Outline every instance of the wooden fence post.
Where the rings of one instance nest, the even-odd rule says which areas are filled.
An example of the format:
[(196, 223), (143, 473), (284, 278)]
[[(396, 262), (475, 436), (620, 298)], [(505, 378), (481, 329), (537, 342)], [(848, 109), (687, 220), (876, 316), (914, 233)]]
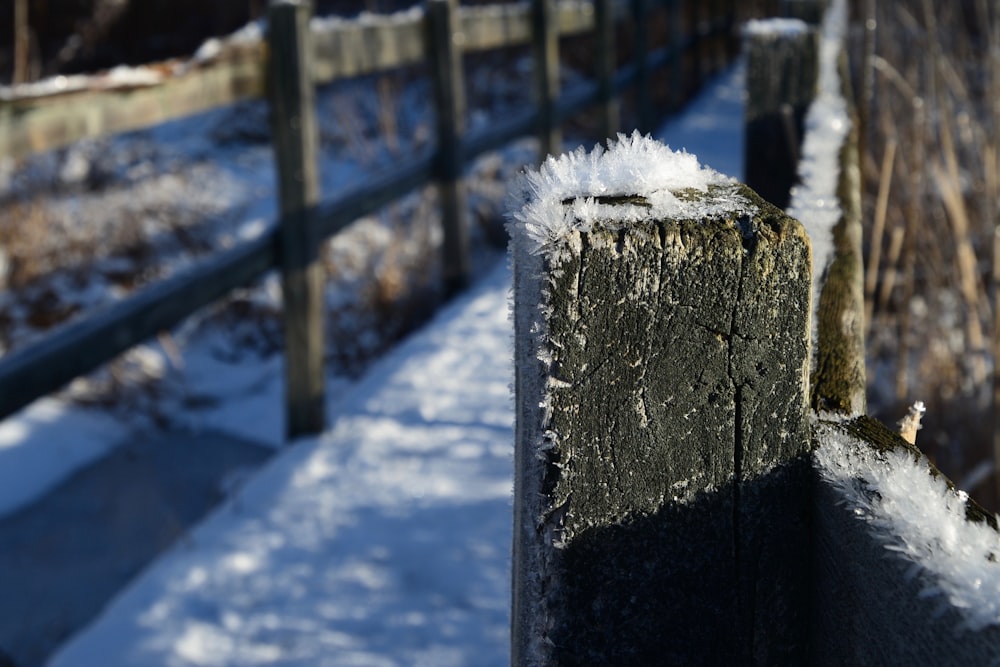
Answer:
[(783, 0), (782, 14), (787, 17), (800, 19), (812, 26), (818, 26), (822, 23), (828, 4), (828, 0)]
[(617, 48), (615, 36), (616, 28), (613, 0), (595, 0), (596, 56), (596, 75), (600, 89), (601, 112), (600, 133), (605, 140), (615, 136), (620, 126), (619, 105), (613, 89), (613, 81), (617, 66), (616, 58)]
[(695, 91), (700, 88), (704, 74), (704, 59), (703, 50), (704, 42), (700, 39), (701, 21), (700, 16), (701, 12), (702, 0), (687, 0), (688, 21), (689, 25), (688, 32), (690, 36), (694, 41), (691, 47), (691, 56), (693, 76), (692, 79), (693, 84), (691, 94)]
[(671, 72), (670, 76), (671, 88), (671, 106), (676, 109), (682, 108), (687, 98), (684, 65), (685, 59), (685, 51), (683, 47), (685, 36), (683, 28), (682, 0), (670, 0), (670, 44), (674, 53), (671, 63)]
[(710, 14), (708, 25), (711, 32), (711, 55), (710, 74), (720, 71), (726, 66), (728, 60), (728, 45), (727, 35), (718, 33), (725, 24), (724, 21), (727, 15), (726, 8), (726, 0), (713, 0), (710, 4)]
[[(603, 157), (574, 155), (577, 174), (566, 157), (534, 174), (522, 208), (512, 212), (515, 300), (516, 428), (512, 640), (512, 664), (800, 664), (804, 661), (809, 519), (807, 387), (811, 278), (809, 242), (802, 227), (743, 186), (712, 177), (705, 191), (676, 179), (665, 186), (679, 195), (672, 204), (657, 204), (635, 186), (641, 176), (657, 197), (656, 173), (678, 172), (664, 152), (631, 138), (613, 144)], [(619, 172), (634, 156), (635, 162), (610, 186), (602, 165), (615, 163)]]
[(532, 30), (532, 48), (535, 67), (534, 74), (535, 94), (541, 120), (539, 134), (541, 160), (561, 152), (562, 136), (556, 113), (556, 103), (559, 93), (559, 39), (557, 7), (554, 0), (531, 0)]
[(744, 153), (745, 177), (747, 184), (767, 200), (780, 208), (788, 206), (790, 190), (797, 180), (797, 170), (806, 112), (816, 93), (818, 77), (818, 32), (799, 19), (769, 19), (749, 22), (744, 31), (747, 48), (747, 94)]
[(31, 33), (29, 19), (28, 0), (14, 0), (13, 13), (13, 62), (12, 83), (18, 84), (30, 81), (29, 68), (31, 48)]
[(633, 26), (636, 78), (635, 89), (636, 93), (637, 125), (641, 133), (651, 132), (654, 124), (650, 86), (649, 55), (648, 41), (647, 6), (646, 0), (631, 0)]
[(269, 11), (269, 99), (271, 106), (273, 142), (275, 150), (280, 202), (280, 256), (284, 304), (286, 367), (286, 431), (289, 439), (321, 431), (324, 425), (323, 276), (318, 257), (318, 235), (312, 212), (319, 199), (317, 160), (318, 132), (310, 62), (312, 57), (309, 23), (312, 8), (310, 2), (272, 2)]
[(458, 25), (457, 0), (430, 0), (427, 5), (428, 46), (434, 88), (438, 139), (436, 175), (441, 202), (443, 227), (443, 270), (446, 296), (451, 296), (467, 285), (469, 274), (469, 233), (466, 218), (465, 196), (461, 181), (463, 163), (461, 145), (466, 125), (466, 100), (463, 80), (462, 51), (464, 36)]

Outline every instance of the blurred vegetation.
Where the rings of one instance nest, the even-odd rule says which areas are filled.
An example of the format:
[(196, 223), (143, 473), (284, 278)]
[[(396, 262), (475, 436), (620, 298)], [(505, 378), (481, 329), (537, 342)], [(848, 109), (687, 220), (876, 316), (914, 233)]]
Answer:
[(991, 509), (1000, 508), (996, 473), (990, 474), (996, 430), (994, 372), (997, 353), (995, 250), (1000, 183), (1000, 6), (991, 0), (938, 3), (927, 0), (858, 0), (854, 5), (851, 51), (856, 82), (866, 119), (862, 165), (864, 178), (867, 261), (866, 287), (870, 410), (889, 424), (905, 415), (908, 405), (919, 399), (927, 403), (927, 414), (916, 442), (948, 476)]

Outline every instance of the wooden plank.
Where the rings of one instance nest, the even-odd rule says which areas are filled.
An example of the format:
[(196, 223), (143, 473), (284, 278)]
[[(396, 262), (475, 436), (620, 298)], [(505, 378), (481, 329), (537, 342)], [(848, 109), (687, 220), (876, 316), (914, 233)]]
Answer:
[(313, 74), (315, 82), (324, 83), (339, 79), (365, 75), (422, 62), (426, 53), (423, 28), (423, 16), (418, 12), (406, 12), (385, 17), (371, 16), (349, 21), (338, 21), (325, 28), (314, 29), (314, 50)]
[(464, 190), (461, 183), (462, 162), (461, 143), (466, 128), (466, 103), (460, 47), (464, 40), (464, 34), (458, 29), (457, 0), (430, 0), (427, 6), (427, 22), (429, 54), (435, 101), (437, 134), (436, 177), (441, 203), (444, 236), (442, 251), (444, 285), (446, 295), (452, 295), (467, 285), (469, 274), (469, 236)]
[[(465, 36), (463, 47), (466, 52), (488, 50), (526, 44), (530, 41), (531, 34), (530, 11), (526, 2), (517, 4), (463, 7), (459, 9), (462, 31)], [(579, 6), (572, 7), (566, 6), (566, 14), (579, 12)]]
[[(265, 81), (265, 47), (260, 41), (226, 44), (224, 53), (208, 64), (194, 64), (183, 73), (169, 75), (156, 85), (128, 88), (81, 90), (54, 95), (0, 101), (0, 154), (17, 158), (62, 147), (81, 139), (141, 129), (237, 102), (263, 96)], [(339, 23), (315, 31), (314, 80), (319, 83), (366, 75), (423, 62), (425, 55), (423, 21), (419, 11), (387, 17), (372, 17)], [(479, 51), (529, 43), (531, 34), (529, 10), (526, 5), (467, 7), (460, 11), (465, 39), (463, 51)], [(561, 1), (557, 11), (559, 31), (563, 34), (575, 34), (593, 29), (595, 15), (589, 2)], [(175, 66), (165, 63), (163, 69)]]
[(807, 648), (808, 484), (810, 477), (806, 385), (809, 357), (810, 248), (803, 228), (741, 186), (736, 191), (757, 209), (749, 218), (725, 214), (615, 223), (614, 216), (585, 230), (572, 230), (539, 254), (526, 229), (514, 230), (516, 409), (514, 593), (511, 664), (803, 664)]
[(276, 235), (272, 230), (255, 240), (216, 254), (193, 268), (144, 288), (120, 302), (56, 329), (38, 341), (0, 358), (0, 419), (8, 416), (37, 399), (58, 390), (75, 378), (88, 373), (130, 348), (174, 326), (199, 309), (227, 295), (232, 290), (250, 284), (276, 265)]
[(272, 4), (269, 11), (270, 41), (269, 96), (280, 200), (279, 236), (284, 310), (286, 397), (286, 431), (289, 439), (320, 432), (325, 426), (324, 406), (323, 273), (318, 257), (319, 237), (312, 210), (319, 199), (317, 161), (318, 133), (311, 65), (312, 50), (309, 23), (312, 8), (310, 3), (286, 1)]
[(558, 34), (564, 36), (591, 31), (595, 25), (595, 9), (590, 1), (568, 0), (563, 0), (554, 4), (554, 15)]
[[(463, 7), (459, 10), (463, 27), (463, 32), (466, 36), (463, 48), (466, 52), (486, 50), (528, 44), (532, 37), (532, 16), (530, 7), (526, 2), (518, 4)], [(556, 3), (554, 9), (554, 19), (559, 35), (568, 36), (591, 31), (595, 25), (595, 8), (591, 2), (582, 2), (578, 0), (563, 0)]]
[(61, 147), (84, 138), (136, 130), (262, 95), (264, 87), (262, 45), (250, 43), (235, 46), (227, 51), (224, 59), (165, 79), (162, 83), (142, 88), (80, 91), (57, 95), (0, 101), (0, 154), (17, 158)]
[(540, 159), (544, 160), (548, 155), (557, 155), (561, 153), (562, 137), (555, 111), (555, 107), (559, 92), (559, 55), (558, 30), (554, 0), (531, 0), (532, 34), (532, 49), (534, 68), (534, 83), (535, 103), (539, 109), (540, 125), (538, 130)]
[[(427, 50), (423, 28), (424, 17), (419, 11), (409, 10), (388, 16), (365, 16), (359, 19), (332, 22), (314, 31), (316, 42), (316, 81), (325, 83), (337, 79), (360, 76), (423, 62)], [(530, 9), (526, 4), (459, 7), (458, 20), (463, 36), (462, 52), (482, 51), (527, 44), (531, 37)], [(566, 35), (590, 31), (594, 25), (594, 9), (590, 3), (570, 0), (559, 3), (556, 10), (556, 22), (560, 33)]]

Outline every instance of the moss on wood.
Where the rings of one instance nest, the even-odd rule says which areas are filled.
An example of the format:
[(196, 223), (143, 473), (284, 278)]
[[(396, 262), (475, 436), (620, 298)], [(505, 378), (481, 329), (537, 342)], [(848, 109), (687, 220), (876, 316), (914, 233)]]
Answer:
[(852, 130), (840, 153), (841, 171), (838, 188), (838, 197), (841, 204), (842, 216), (833, 229), (834, 254), (825, 276), (818, 309), (818, 334), (816, 362), (812, 379), (811, 403), (814, 410), (853, 415), (864, 413), (866, 385), (865, 364), (862, 236), (860, 206), (860, 174), (858, 169), (857, 132)]

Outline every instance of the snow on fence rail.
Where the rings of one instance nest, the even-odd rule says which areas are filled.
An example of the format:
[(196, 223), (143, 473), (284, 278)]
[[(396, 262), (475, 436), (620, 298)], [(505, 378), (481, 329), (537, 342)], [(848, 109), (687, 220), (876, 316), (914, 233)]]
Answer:
[(865, 382), (860, 300), (860, 221), (857, 135), (840, 79), (846, 13), (845, 0), (833, 0), (819, 33), (819, 90), (804, 122), (800, 184), (792, 193), (791, 218), (752, 191), (647, 138), (622, 136), (608, 149), (567, 154), (528, 174), (511, 216), (515, 290), (516, 428), (512, 664), (740, 664), (889, 665), (996, 664), (1000, 661), (1000, 537), (996, 521), (937, 471), (915, 446), (864, 413)]
[[(589, 106), (601, 103), (607, 137), (615, 132), (617, 97), (631, 85), (646, 90), (655, 71), (668, 65), (698, 83), (730, 57), (737, 3), (732, 0), (705, 2), (683, 0), (638, 1), (626, 6), (610, 0), (589, 3), (551, 0), (459, 9), (455, 0), (429, 0), (426, 6), (387, 17), (365, 15), (353, 21), (308, 19), (311, 7), (305, 2), (273, 2), (267, 43), (251, 29), (221, 42), (208, 42), (191, 62), (152, 68), (139, 78), (121, 71), (96, 79), (70, 79), (56, 93), (44, 87), (0, 89), (0, 155), (15, 156), (60, 146), (82, 137), (134, 129), (270, 92), (281, 200), (279, 223), (260, 237), (209, 258), (190, 271), (152, 285), (106, 309), (59, 328), (41, 340), (0, 358), (0, 419), (55, 390), (229, 293), (277, 267), (283, 272), (287, 356), (286, 427), (290, 438), (323, 428), (322, 348), (315, 265), (317, 244), (359, 218), (430, 182), (442, 188), (445, 220), (444, 271), (448, 291), (461, 288), (468, 275), (465, 209), (459, 177), (463, 167), (478, 155), (536, 131), (548, 143), (562, 121)], [(386, 70), (425, 60), (432, 62), (439, 137), (436, 154), (406, 157), (391, 170), (333, 200), (323, 200), (317, 189), (312, 91), (315, 83)], [(503, 47), (534, 41), (536, 54), (546, 54), (545, 67), (536, 67), (536, 106), (471, 135), (461, 129), (465, 114), (461, 55), (465, 52)], [(595, 15), (602, 18), (597, 82), (561, 93), (557, 88), (558, 37), (595, 29)], [(645, 29), (648, 12), (660, 5), (669, 11), (673, 40), (654, 50), (643, 43), (633, 50), (633, 62), (616, 71), (613, 23), (625, 20)], [(641, 108), (640, 116), (649, 119), (653, 111)]]

